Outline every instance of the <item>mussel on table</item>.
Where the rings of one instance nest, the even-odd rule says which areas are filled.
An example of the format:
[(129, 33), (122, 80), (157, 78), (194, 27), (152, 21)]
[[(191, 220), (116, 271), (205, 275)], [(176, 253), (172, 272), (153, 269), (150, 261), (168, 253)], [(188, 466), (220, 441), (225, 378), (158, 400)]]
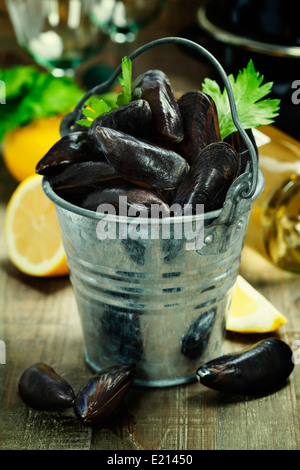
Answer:
[(135, 377), (135, 367), (133, 364), (112, 366), (102, 370), (99, 374), (95, 375), (82, 386), (77, 395), (74, 404), (74, 409), (76, 416), (80, 419), (83, 424), (88, 425), (99, 424), (106, 418), (116, 411), (116, 410), (121, 403), (129, 389)]
[(183, 138), (183, 128), (181, 115), (177, 101), (175, 97), (170, 83), (168, 78), (164, 72), (159, 70), (149, 70), (136, 78), (133, 83), (132, 88), (132, 100), (143, 99), (147, 101), (151, 108), (153, 118), (154, 130), (161, 138), (171, 142), (180, 142)]
[(170, 150), (162, 148), (144, 141), (122, 132), (100, 126), (96, 126), (94, 130), (96, 138), (99, 140), (102, 150), (107, 160), (115, 169), (118, 174), (125, 180), (146, 188), (152, 188), (167, 189), (176, 187), (187, 172), (189, 167), (185, 159), (178, 154)]
[(105, 160), (105, 158), (97, 148), (97, 152), (90, 143), (90, 142), (87, 132), (83, 131), (78, 131), (66, 135), (56, 142), (42, 158), (37, 164), (35, 171), (41, 175), (55, 175), (57, 174), (67, 167), (76, 163), (81, 163), (89, 161), (96, 161)]
[(281, 340), (274, 338), (268, 338), (260, 341), (253, 345), (238, 352), (234, 352), (209, 361), (198, 368), (196, 375), (200, 383), (208, 387), (225, 393), (255, 395), (259, 395), (268, 394), (280, 386), (283, 385), (293, 370), (294, 366), (292, 359), (292, 352), (289, 346)]
[(57, 411), (65, 409), (73, 405), (75, 397), (74, 391), (67, 381), (62, 377), (52, 368), (48, 365), (43, 363), (37, 363), (27, 368), (23, 373), (18, 384), (20, 394), (24, 402), (33, 409), (47, 411)]
[(184, 206), (195, 212), (197, 204), (203, 204), (205, 213), (220, 208), (225, 200), (226, 193), (239, 171), (239, 160), (236, 152), (230, 144), (223, 142), (211, 143), (203, 149), (198, 157), (191, 166), (190, 170), (179, 184), (175, 196), (174, 203), (180, 204), (184, 212)]
[(200, 91), (188, 91), (179, 98), (178, 103), (183, 122), (184, 138), (178, 145), (178, 151), (187, 161), (191, 165), (198, 156), (201, 151), (208, 145), (212, 143), (221, 141), (221, 139), (217, 111), (213, 100), (206, 94)]

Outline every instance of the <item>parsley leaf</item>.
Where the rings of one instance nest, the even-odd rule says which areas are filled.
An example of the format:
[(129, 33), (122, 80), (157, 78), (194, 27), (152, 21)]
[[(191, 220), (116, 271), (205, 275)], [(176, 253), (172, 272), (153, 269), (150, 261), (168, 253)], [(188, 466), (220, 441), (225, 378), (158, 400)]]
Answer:
[[(262, 100), (265, 96), (271, 92), (273, 82), (262, 84), (264, 76), (256, 72), (252, 59), (245, 68), (239, 71), (236, 80), (232, 74), (228, 76), (235, 99), (236, 107), (239, 120), (244, 129), (248, 129), (270, 124), (274, 121), (279, 112), (280, 99), (271, 99), (269, 98)], [(229, 102), (226, 89), (222, 92), (217, 82), (205, 77), (202, 88), (202, 91), (210, 96), (214, 101), (217, 109), (221, 134), (221, 138), (224, 139), (229, 135), (237, 130), (232, 120)]]
[(122, 91), (120, 94), (109, 93), (98, 96), (99, 97), (93, 96), (87, 100), (85, 109), (83, 107), (82, 114), (88, 119), (81, 119), (77, 121), (77, 124), (84, 126), (90, 127), (94, 119), (101, 115), (119, 107), (130, 102), (131, 100), (132, 67), (131, 60), (126, 57), (122, 58), (122, 77), (119, 77), (119, 81), (121, 85)]
[(16, 66), (9, 69), (4, 69), (0, 68), (0, 78), (5, 84), (5, 88), (6, 100), (12, 99), (18, 97), (28, 88), (32, 85), (38, 74), (37, 69), (33, 66)]
[(88, 119), (82, 119), (77, 121), (78, 124), (85, 126), (90, 127), (94, 119), (100, 115), (101, 115), (110, 111), (114, 108), (103, 99), (99, 98), (101, 97), (97, 98), (96, 96), (91, 96), (87, 102), (87, 107), (82, 109), (82, 114)]
[(117, 99), (117, 106), (119, 107), (130, 102), (131, 100), (131, 93), (132, 71), (132, 65), (131, 60), (126, 58), (125, 56), (122, 60), (122, 77), (119, 78), (120, 83), (122, 88), (122, 93), (120, 93)]
[(33, 66), (18, 66), (8, 69), (0, 68), (0, 79), (5, 83), (6, 93), (6, 104), (0, 104), (0, 143), (6, 133), (20, 126), (28, 124), (35, 119), (62, 114), (70, 110), (82, 97), (84, 93), (76, 83), (70, 78), (64, 77), (60, 78), (54, 77), (46, 72), (41, 72)]

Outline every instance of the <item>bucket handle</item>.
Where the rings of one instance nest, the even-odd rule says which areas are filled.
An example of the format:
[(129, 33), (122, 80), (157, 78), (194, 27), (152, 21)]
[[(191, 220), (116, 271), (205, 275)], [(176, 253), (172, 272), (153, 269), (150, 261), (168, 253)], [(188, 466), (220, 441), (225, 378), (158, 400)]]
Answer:
[[(128, 59), (132, 60), (144, 52), (153, 47), (170, 43), (180, 44), (191, 48), (205, 56), (214, 66), (217, 70), (227, 91), (231, 111), (232, 119), (240, 135), (244, 141), (250, 154), (252, 166), (252, 179), (249, 183), (248, 188), (242, 192), (241, 196), (246, 199), (251, 198), (254, 194), (256, 189), (258, 177), (258, 164), (256, 151), (251, 140), (242, 126), (238, 118), (234, 97), (231, 85), (223, 68), (216, 58), (206, 49), (202, 46), (190, 40), (179, 37), (166, 37), (149, 42), (128, 55)], [(95, 94), (99, 94), (109, 87), (117, 78), (121, 72), (122, 68), (121, 63), (113, 73), (109, 79), (101, 84), (94, 87), (84, 95), (72, 112), (68, 113), (62, 120), (60, 127), (60, 133), (62, 137), (75, 130), (70, 128), (75, 125), (76, 121), (80, 118), (82, 108), (88, 98)]]

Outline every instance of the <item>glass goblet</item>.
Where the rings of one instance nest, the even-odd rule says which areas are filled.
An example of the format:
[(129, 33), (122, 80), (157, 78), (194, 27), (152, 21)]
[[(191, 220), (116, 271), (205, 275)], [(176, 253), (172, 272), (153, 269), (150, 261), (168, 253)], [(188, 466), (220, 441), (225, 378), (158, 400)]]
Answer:
[(91, 6), (90, 15), (91, 21), (97, 25), (107, 34), (108, 34), (113, 42), (120, 43), (132, 42), (135, 40), (139, 30), (156, 19), (165, 7), (168, 0), (96, 0)]
[(6, 0), (6, 4), (18, 43), (37, 63), (43, 66), (55, 76), (74, 75), (76, 68), (84, 61), (90, 58), (100, 50), (104, 42), (104, 36), (99, 27), (90, 21), (88, 14), (96, 0)]

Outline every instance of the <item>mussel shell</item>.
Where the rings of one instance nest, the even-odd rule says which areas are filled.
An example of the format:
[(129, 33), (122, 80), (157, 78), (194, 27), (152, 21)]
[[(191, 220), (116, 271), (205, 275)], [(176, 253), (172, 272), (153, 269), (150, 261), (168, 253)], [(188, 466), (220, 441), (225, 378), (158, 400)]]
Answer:
[(171, 142), (180, 142), (183, 138), (183, 131), (182, 120), (178, 104), (173, 92), (171, 85), (168, 78), (164, 72), (159, 70), (149, 70), (136, 78), (133, 83), (132, 88), (133, 89), (132, 94), (133, 100), (138, 99), (143, 99), (147, 101), (151, 107), (153, 119), (154, 128), (158, 136)]
[(160, 198), (164, 201), (170, 206), (171, 206), (176, 194), (176, 188), (172, 188), (170, 189), (156, 189), (156, 192)]
[(134, 379), (135, 375), (135, 367), (132, 363), (128, 365), (117, 365), (104, 369), (98, 374), (94, 376), (86, 383), (82, 386), (77, 395), (74, 404), (74, 410), (76, 415), (84, 424), (89, 425), (100, 423), (114, 412), (121, 403)]
[(289, 346), (284, 342), (275, 338), (271, 338), (262, 340), (250, 347), (246, 348), (241, 351), (228, 354), (212, 360), (201, 366), (197, 371), (196, 375), (201, 384), (221, 392), (236, 394), (259, 395), (269, 393), (283, 384), (286, 380), (293, 370), (294, 366), (292, 359), (292, 352)]
[(37, 164), (35, 169), (36, 173), (43, 175), (52, 175), (58, 173), (71, 164), (92, 161), (106, 160), (98, 149), (93, 148), (90, 144), (87, 132), (81, 131), (68, 134), (63, 137), (53, 145)]
[(159, 147), (124, 133), (107, 128), (96, 126), (95, 133), (105, 156), (121, 177), (130, 182), (146, 188), (170, 189), (176, 187), (187, 172), (189, 167), (186, 161), (178, 154), (170, 150)]
[(147, 137), (152, 127), (152, 112), (149, 103), (144, 100), (140, 99), (131, 102), (109, 112), (98, 116), (93, 122), (88, 131), (89, 138), (93, 141), (94, 139), (94, 131), (96, 126), (106, 127), (124, 132), (137, 137)]
[(183, 119), (184, 139), (178, 145), (178, 152), (187, 160), (189, 164), (192, 164), (202, 150), (208, 145), (222, 140), (221, 139), (217, 111), (213, 100), (206, 94), (200, 91), (189, 91), (181, 96), (178, 101), (180, 111)]
[(96, 190), (96, 185), (92, 185), (92, 187), (90, 186), (84, 186), (61, 189), (56, 189), (55, 192), (57, 195), (66, 201), (72, 204), (77, 206), (81, 206), (82, 202), (91, 192)]
[(205, 212), (217, 209), (219, 205), (223, 202), (219, 197), (221, 193), (225, 198), (227, 190), (235, 178), (239, 171), (239, 160), (236, 152), (230, 144), (223, 142), (218, 142), (207, 145), (201, 152), (198, 157), (191, 166), (190, 170), (178, 186), (174, 202), (179, 204), (183, 207), (185, 204), (195, 210), (196, 204), (204, 204), (204, 208)]
[(67, 167), (60, 173), (50, 178), (50, 182), (53, 189), (61, 189), (81, 187), (104, 181), (117, 179), (119, 176), (113, 166), (108, 161), (100, 161), (96, 162), (92, 161), (80, 163), (75, 163)]
[[(159, 206), (161, 216), (169, 216), (169, 207), (160, 197), (151, 191), (125, 182), (124, 182), (118, 186), (103, 189), (99, 188), (89, 194), (82, 202), (82, 207), (90, 210), (97, 211), (100, 205), (105, 204), (110, 204), (115, 208), (118, 215), (131, 216), (137, 215), (147, 217), (151, 212), (152, 205)], [(127, 206), (123, 206), (120, 214), (120, 205), (125, 201)], [(121, 201), (120, 198), (124, 198)]]
[[(240, 161), (240, 174), (245, 172), (247, 163), (251, 160), (250, 154), (248, 148), (245, 143), (244, 139), (242, 139), (238, 131), (236, 131), (229, 135), (225, 140), (227, 142), (235, 149), (239, 157)], [(258, 149), (256, 142), (252, 129), (248, 129), (244, 132), (246, 132), (252, 143), (256, 152), (257, 160), (259, 157)]]
[(73, 405), (75, 397), (74, 391), (68, 382), (58, 374), (49, 365), (42, 363), (37, 363), (32, 365), (23, 372), (18, 385), (20, 394), (24, 402), (33, 409), (47, 411), (57, 411), (65, 409)]
[[(62, 189), (54, 189), (55, 193), (60, 197), (73, 204), (81, 207), (84, 200), (90, 195), (95, 192), (103, 190), (107, 188), (116, 187), (122, 184), (124, 184), (124, 180), (120, 178), (116, 178), (112, 179), (109, 179), (97, 182), (92, 184), (79, 186), (70, 187)], [(51, 182), (51, 177), (49, 177), (49, 181)]]

